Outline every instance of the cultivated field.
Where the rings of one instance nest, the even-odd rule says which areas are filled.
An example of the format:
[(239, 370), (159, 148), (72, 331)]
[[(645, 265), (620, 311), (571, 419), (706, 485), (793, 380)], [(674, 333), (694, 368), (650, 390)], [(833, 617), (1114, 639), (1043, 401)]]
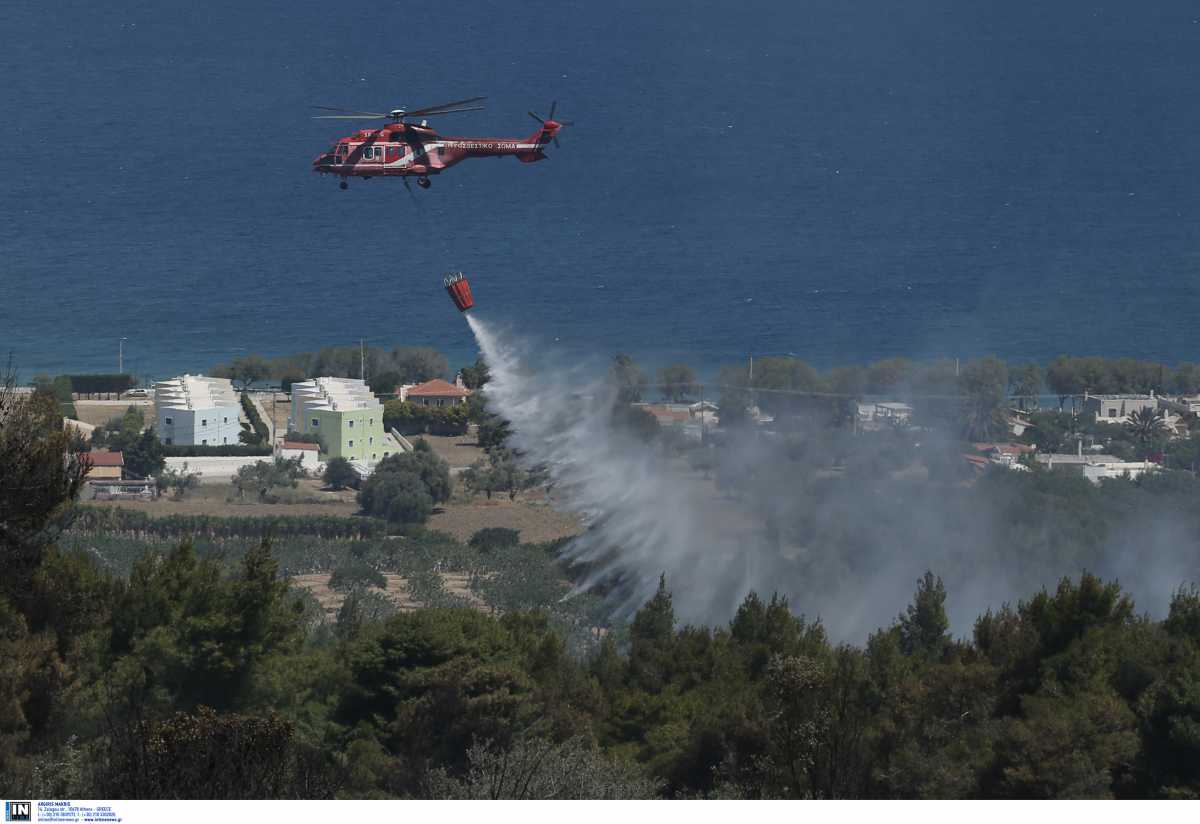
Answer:
[[(324, 515), (352, 517), (359, 513), (354, 490), (330, 491), (323, 489), (319, 480), (300, 480), (297, 489), (281, 491), (291, 502), (264, 503), (249, 499), (238, 501), (230, 484), (201, 485), (178, 502), (165, 495), (154, 501), (106, 501), (105, 505), (144, 512), (158, 516), (183, 515), (241, 516)], [(490, 502), (482, 497), (472, 499), (459, 495), (436, 510), (427, 525), (431, 529), (445, 531), (460, 540), (467, 540), (478, 530), (487, 527), (501, 527), (519, 530), (523, 541), (536, 543), (578, 534), (582, 527), (575, 516), (556, 511), (545, 494), (539, 491), (531, 491), (510, 502), (505, 495), (497, 495)]]
[[(329, 582), (333, 573), (316, 573), (293, 576), (290, 580), (292, 584), (311, 592), (329, 617), (335, 618), (345, 600), (347, 593), (329, 588)], [(384, 575), (387, 582), (385, 590), (370, 589), (369, 591), (382, 592), (401, 611), (411, 611), (426, 606), (413, 596), (408, 581), (404, 576), (390, 573)], [(448, 594), (462, 598), (481, 611), (488, 612), (492, 611), (488, 606), (469, 586), (469, 575), (461, 572), (439, 573), (443, 589)]]

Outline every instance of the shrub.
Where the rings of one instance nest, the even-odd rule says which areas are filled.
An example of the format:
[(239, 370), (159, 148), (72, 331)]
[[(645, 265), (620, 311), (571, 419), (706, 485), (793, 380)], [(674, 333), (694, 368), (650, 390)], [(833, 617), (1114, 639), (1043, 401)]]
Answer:
[(359, 503), (365, 513), (396, 523), (424, 523), (432, 512), (434, 504), (447, 501), (453, 491), (448, 465), (430, 450), (427, 443), (419, 440), (415, 452), (395, 454), (380, 461), (371, 477), (364, 482), (358, 496)]
[(63, 416), (72, 419), (78, 419), (78, 414), (73, 403), (71, 382), (68, 376), (59, 376), (52, 379), (45, 375), (38, 375), (33, 380), (35, 390), (52, 394), (59, 404)]
[(324, 483), (333, 489), (338, 490), (357, 485), (359, 481), (358, 472), (354, 469), (349, 460), (343, 457), (335, 457), (328, 462), (324, 471), (323, 478)]
[(418, 475), (405, 471), (394, 471), (381, 473), (377, 470), (364, 484), (359, 493), (359, 503), (365, 513), (384, 518), (393, 523), (424, 523), (432, 512), (434, 501), (427, 487)]
[(418, 439), (415, 451), (411, 453), (396, 453), (385, 458), (377, 465), (373, 476), (394, 473), (404, 473), (416, 475), (423, 485), (434, 503), (443, 503), (449, 500), (453, 490), (448, 464), (429, 449), (428, 444)]
[(300, 463), (300, 458), (285, 459), (277, 456), (273, 461), (259, 461), (254, 464), (241, 467), (231, 482), (239, 499), (244, 498), (247, 491), (255, 491), (259, 500), (269, 502), (273, 491), (277, 489), (296, 488), (299, 478), (305, 476), (306, 472)]
[(200, 482), (200, 474), (187, 471), (189, 465), (185, 462), (180, 470), (172, 469), (164, 469), (155, 476), (156, 485), (160, 493), (168, 490), (172, 491), (174, 500), (181, 500), (187, 492), (199, 486)]
[(387, 583), (385, 576), (379, 571), (369, 565), (361, 563), (355, 563), (339, 567), (333, 572), (329, 582), (329, 587), (336, 590), (351, 589), (358, 587), (375, 587), (381, 589), (386, 589)]
[(481, 552), (489, 552), (519, 545), (520, 541), (520, 534), (518, 530), (498, 527), (488, 527), (476, 531), (468, 542), (469, 546)]

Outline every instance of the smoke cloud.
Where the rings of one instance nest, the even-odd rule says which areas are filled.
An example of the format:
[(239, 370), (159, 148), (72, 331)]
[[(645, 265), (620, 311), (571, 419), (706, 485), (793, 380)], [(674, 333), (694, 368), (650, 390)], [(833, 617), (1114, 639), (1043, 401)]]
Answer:
[[(543, 356), (534, 343), (467, 315), (491, 375), (486, 391), (489, 410), (512, 422), (512, 444), (528, 462), (546, 467), (561, 506), (579, 514), (588, 529), (565, 549), (565, 558), (588, 570), (576, 591), (602, 586), (618, 614), (628, 615), (650, 597), (664, 574), (681, 621), (715, 625), (729, 620), (748, 592), (787, 595), (794, 611), (822, 620), (833, 639), (860, 643), (873, 630), (890, 624), (911, 600), (917, 580), (928, 568), (945, 580), (952, 627), (957, 636), (969, 635), (974, 619), (987, 609), (1014, 602), (1085, 570), (1120, 580), (1142, 608), (1162, 615), (1172, 591), (1184, 582), (1200, 578), (1200, 525), (1159, 506), (1147, 522), (1118, 522), (1117, 530), (1063, 550), (1056, 513), (1041, 513), (1026, 525), (1020, 486), (993, 485), (985, 494), (967, 485), (921, 483), (878, 468), (854, 469), (855, 450), (878, 453), (882, 441), (851, 440), (844, 475), (832, 480), (817, 455), (831, 437), (826, 430), (785, 443), (750, 433), (723, 444), (720, 486), (683, 460), (646, 445), (612, 426), (613, 385), (579, 369), (537, 367)], [(1071, 524), (1077, 513), (1062, 512), (1063, 525), (1086, 535), (1087, 525)]]

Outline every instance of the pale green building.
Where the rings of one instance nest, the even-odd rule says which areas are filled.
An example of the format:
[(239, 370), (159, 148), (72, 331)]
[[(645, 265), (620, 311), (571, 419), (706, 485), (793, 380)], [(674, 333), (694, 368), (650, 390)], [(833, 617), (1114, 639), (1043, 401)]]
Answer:
[(320, 377), (292, 385), (290, 430), (316, 435), (321, 440), (320, 460), (325, 461), (337, 457), (373, 463), (387, 456), (393, 450), (383, 428), (383, 406), (362, 380), (344, 378)]

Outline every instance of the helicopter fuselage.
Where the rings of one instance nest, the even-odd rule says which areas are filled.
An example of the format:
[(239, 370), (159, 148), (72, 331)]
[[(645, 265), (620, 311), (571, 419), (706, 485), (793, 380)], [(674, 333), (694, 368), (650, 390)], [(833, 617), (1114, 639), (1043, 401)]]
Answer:
[(535, 162), (545, 158), (543, 148), (552, 140), (561, 125), (548, 119), (538, 131), (525, 138), (441, 137), (432, 128), (399, 122), (376, 129), (363, 129), (350, 136), (342, 138), (313, 161), (313, 171), (345, 177), (359, 177), (414, 176), (423, 178), (438, 174), (468, 158), (514, 156), (523, 162)]

